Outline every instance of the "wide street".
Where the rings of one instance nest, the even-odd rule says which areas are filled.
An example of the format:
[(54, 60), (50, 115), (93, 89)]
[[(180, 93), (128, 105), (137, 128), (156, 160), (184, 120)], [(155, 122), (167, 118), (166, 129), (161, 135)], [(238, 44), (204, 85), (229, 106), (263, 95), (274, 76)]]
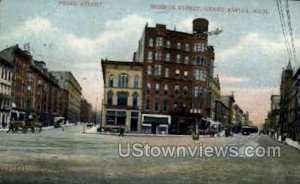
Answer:
[[(0, 183), (96, 183), (197, 183), (299, 183), (300, 179), (300, 151), (296, 149), (277, 142), (266, 135), (253, 134), (248, 136), (236, 135), (230, 138), (220, 137), (212, 138), (206, 137), (196, 141), (192, 140), (190, 136), (158, 137), (125, 136), (121, 137), (109, 135), (89, 134), (82, 134), (82, 125), (66, 127), (64, 131), (61, 129), (52, 129), (44, 130), (40, 133), (14, 133), (0, 132)], [(242, 147), (246, 145), (259, 146), (281, 146), (280, 158), (246, 158), (242, 157), (236, 158), (202, 158), (198, 157), (176, 158), (146, 158), (148, 157), (136, 158), (131, 157), (125, 158), (121, 158), (118, 153), (118, 142), (129, 143), (140, 142), (144, 144), (147, 143), (151, 145), (185, 145), (196, 146), (200, 143), (203, 145), (237, 145)]]

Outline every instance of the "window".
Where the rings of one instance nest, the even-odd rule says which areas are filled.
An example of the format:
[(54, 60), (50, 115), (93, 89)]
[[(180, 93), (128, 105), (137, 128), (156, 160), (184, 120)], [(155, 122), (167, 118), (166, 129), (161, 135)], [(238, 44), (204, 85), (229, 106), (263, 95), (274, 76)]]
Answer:
[(134, 86), (132, 87), (137, 88), (138, 88), (138, 76), (136, 74), (134, 77)]
[(153, 66), (149, 65), (147, 67), (147, 75), (152, 75), (152, 67)]
[(146, 89), (146, 94), (149, 95), (150, 95), (151, 85), (151, 83), (149, 82), (147, 82)]
[(161, 37), (157, 37), (156, 40), (156, 47), (162, 47), (163, 45), (163, 38)]
[(137, 109), (138, 105), (138, 95), (135, 91), (135, 93), (133, 93), (132, 98), (132, 105), (134, 109)]
[(189, 58), (190, 57), (186, 56), (185, 55), (184, 64), (188, 64), (189, 62)]
[(176, 100), (173, 105), (173, 112), (177, 112), (177, 107), (178, 105)]
[(199, 95), (199, 90), (200, 92), (199, 86), (198, 88), (197, 86), (193, 88), (193, 95), (194, 97), (198, 97)]
[(188, 77), (188, 71), (184, 71), (184, 77)]
[(157, 76), (161, 76), (161, 65), (155, 65), (154, 68), (154, 75)]
[(178, 96), (179, 92), (179, 86), (177, 85), (175, 85), (174, 90), (174, 96)]
[(171, 44), (170, 40), (167, 40), (166, 43), (166, 48), (171, 48)]
[(159, 94), (160, 83), (159, 85), (159, 83), (155, 83), (155, 94)]
[(115, 125), (115, 120), (116, 116), (115, 115), (115, 111), (107, 111), (106, 114), (106, 119), (107, 125)]
[(168, 85), (166, 83), (164, 86), (164, 95), (167, 96), (168, 94)]
[(113, 103), (113, 94), (110, 90), (107, 94), (107, 105), (112, 105)]
[(122, 111), (117, 111), (117, 125), (125, 125), (126, 123), (126, 112)]
[(183, 95), (185, 98), (188, 94), (188, 88), (185, 86), (183, 89)]
[(165, 99), (163, 103), (163, 111), (166, 112), (168, 111), (168, 100)]
[(169, 76), (169, 68), (165, 68), (165, 78), (168, 78)]
[(127, 88), (128, 86), (128, 77), (129, 79), (128, 74), (120, 74), (119, 77), (119, 87), (122, 88)]
[(158, 99), (156, 99), (154, 105), (154, 111), (159, 111), (159, 103)]
[(170, 53), (166, 53), (165, 58), (166, 62), (169, 62), (170, 60)]
[(180, 59), (181, 57), (178, 53), (176, 56), (176, 63), (180, 63)]
[(148, 61), (152, 61), (153, 57), (153, 55), (152, 51), (148, 51)]
[(153, 47), (153, 38), (149, 38), (149, 47)]
[(155, 53), (155, 60), (157, 61), (161, 61), (162, 59), (162, 52), (159, 51)]
[(206, 79), (206, 72), (203, 70), (195, 70), (193, 73), (193, 78), (196, 80), (200, 80), (205, 81)]
[(188, 51), (186, 52), (190, 51), (190, 46), (187, 42), (185, 45), (185, 51)]
[(196, 43), (194, 46), (194, 52), (202, 52), (206, 51), (206, 47), (204, 43)]
[(118, 92), (117, 97), (117, 105), (120, 106), (127, 106), (127, 98), (128, 94), (125, 92)]
[(176, 75), (180, 75), (180, 70), (178, 69), (176, 69), (175, 73)]
[(148, 99), (146, 99), (145, 109), (148, 110), (150, 110), (150, 100)]
[(176, 44), (176, 49), (181, 49), (181, 44), (182, 43), (178, 42)]
[(113, 75), (110, 75), (109, 78), (109, 87), (113, 87), (113, 82), (114, 78), (113, 80)]

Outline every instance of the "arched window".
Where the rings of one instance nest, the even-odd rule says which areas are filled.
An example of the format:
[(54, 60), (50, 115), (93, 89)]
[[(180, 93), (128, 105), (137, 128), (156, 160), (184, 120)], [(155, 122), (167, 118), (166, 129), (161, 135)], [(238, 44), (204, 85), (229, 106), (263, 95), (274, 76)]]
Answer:
[(127, 88), (128, 86), (128, 82), (129, 78), (128, 74), (122, 73), (124, 74), (120, 74), (119, 77), (119, 87), (122, 88)]
[(113, 79), (114, 81), (113, 75), (110, 75), (109, 77), (109, 81), (108, 85), (109, 87), (113, 87)]
[(178, 96), (179, 92), (179, 86), (177, 84), (174, 88), (174, 95), (177, 96)]
[(113, 103), (113, 95), (112, 91), (109, 91), (107, 94), (107, 105), (112, 105)]
[(151, 83), (149, 82), (147, 82), (146, 89), (146, 94), (149, 95), (150, 95), (151, 85)]
[(183, 91), (183, 95), (185, 98), (188, 94), (188, 88), (185, 86), (184, 86)]
[(127, 106), (128, 93), (126, 92), (118, 92), (117, 95), (117, 105), (120, 106)]
[(132, 105), (134, 109), (137, 109), (138, 105), (138, 93), (136, 92), (134, 92), (132, 96)]
[(153, 47), (153, 38), (149, 38), (149, 47)]
[(164, 86), (164, 95), (166, 95), (167, 97), (168, 93), (168, 85), (166, 83)]
[(138, 79), (139, 79), (137, 75), (135, 75), (134, 78), (134, 88), (138, 88)]

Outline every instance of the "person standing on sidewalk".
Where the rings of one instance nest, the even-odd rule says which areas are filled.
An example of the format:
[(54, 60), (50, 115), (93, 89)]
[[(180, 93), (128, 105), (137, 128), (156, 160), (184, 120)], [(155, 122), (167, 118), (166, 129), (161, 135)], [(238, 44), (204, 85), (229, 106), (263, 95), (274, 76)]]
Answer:
[(13, 124), (11, 123), (10, 122), (9, 129), (7, 132), (8, 134), (10, 131), (11, 129), (14, 134)]

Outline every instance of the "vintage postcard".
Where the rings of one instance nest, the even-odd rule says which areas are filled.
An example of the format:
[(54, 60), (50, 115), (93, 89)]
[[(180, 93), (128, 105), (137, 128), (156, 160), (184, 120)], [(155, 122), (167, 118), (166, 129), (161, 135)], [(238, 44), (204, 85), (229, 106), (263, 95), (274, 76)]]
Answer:
[(300, 183), (300, 33), (300, 0), (294, 0), (93, 0), (0, 0), (0, 183), (181, 183)]

